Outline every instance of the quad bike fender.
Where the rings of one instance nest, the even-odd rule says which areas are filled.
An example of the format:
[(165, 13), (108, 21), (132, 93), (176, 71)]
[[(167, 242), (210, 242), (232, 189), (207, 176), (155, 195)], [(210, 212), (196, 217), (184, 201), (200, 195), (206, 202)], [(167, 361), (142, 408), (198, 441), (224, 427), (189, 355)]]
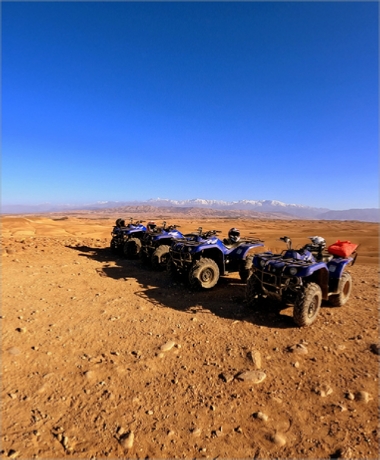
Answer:
[(124, 233), (127, 238), (139, 238), (139, 239), (143, 236), (145, 232), (140, 229), (132, 229), (134, 230), (130, 230)]
[(169, 238), (182, 238), (185, 236), (182, 233), (176, 230), (172, 230), (167, 234), (171, 237)]
[(329, 273), (326, 267), (321, 268), (323, 269), (315, 270), (312, 275), (312, 280), (317, 284), (320, 286), (322, 293), (322, 299), (324, 300), (328, 300), (329, 286)]
[(167, 240), (167, 243), (164, 243), (170, 245), (172, 239), (178, 239), (183, 238), (183, 236), (179, 231), (173, 230), (173, 231), (162, 233), (155, 236), (153, 238), (154, 241), (160, 241), (161, 244), (165, 244), (160, 240)]
[(346, 259), (342, 259), (338, 258), (340, 259), (333, 259), (327, 264), (329, 272), (329, 275), (331, 279), (340, 279), (346, 266), (352, 262), (352, 258)]
[(322, 270), (326, 272), (328, 275), (328, 269), (326, 263), (322, 262), (318, 263), (315, 263), (311, 265), (303, 267), (299, 272), (298, 270), (297, 276), (304, 278), (307, 277), (311, 276), (317, 272)]
[(218, 239), (216, 238), (210, 238), (201, 243), (195, 247), (194, 248), (192, 252), (195, 253), (203, 253), (203, 251), (208, 251), (212, 249), (222, 252), (222, 251), (218, 244)]
[(245, 259), (247, 255), (248, 252), (255, 247), (257, 247), (256, 245), (254, 246), (251, 244), (242, 244), (232, 250), (229, 254), (231, 258), (232, 257), (238, 259)]
[(225, 273), (224, 258), (223, 252), (216, 245), (210, 246), (202, 245), (197, 247), (195, 254), (193, 252), (193, 258), (198, 261), (201, 257), (210, 259), (215, 261), (219, 268), (220, 274), (222, 275)]

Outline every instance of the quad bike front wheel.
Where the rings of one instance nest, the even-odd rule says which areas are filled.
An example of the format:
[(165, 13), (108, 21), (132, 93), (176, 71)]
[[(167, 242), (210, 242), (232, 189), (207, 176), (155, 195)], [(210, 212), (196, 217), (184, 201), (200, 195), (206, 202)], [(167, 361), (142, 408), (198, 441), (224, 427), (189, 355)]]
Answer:
[(207, 258), (202, 258), (195, 262), (189, 273), (189, 284), (192, 289), (199, 289), (200, 287), (205, 289), (209, 289), (215, 286), (218, 282), (220, 273), (219, 268), (215, 261), (211, 259)]
[(117, 253), (118, 251), (118, 246), (115, 240), (113, 238), (110, 243), (110, 249), (112, 253)]
[(322, 293), (321, 289), (319, 285), (315, 283), (309, 283), (303, 291), (299, 293), (295, 301), (293, 311), (293, 318), (295, 322), (298, 326), (303, 327), (309, 326), (314, 323), (318, 315), (322, 302)]
[(329, 296), (329, 300), (330, 304), (336, 307), (340, 307), (344, 305), (349, 299), (351, 293), (352, 287), (352, 280), (351, 276), (348, 272), (344, 272), (339, 283), (339, 294)]
[(252, 308), (255, 308), (258, 304), (262, 298), (262, 291), (260, 281), (255, 277), (257, 276), (250, 276), (247, 282), (245, 296), (247, 305)]
[(164, 270), (167, 264), (168, 260), (170, 254), (169, 253), (170, 247), (167, 245), (160, 245), (154, 252), (151, 257), (152, 267), (156, 270)]
[(125, 257), (130, 258), (128, 259), (136, 258), (139, 254), (142, 246), (141, 241), (137, 238), (131, 238), (124, 243), (124, 247), (123, 249)]
[(174, 281), (175, 281), (179, 282), (183, 280), (184, 276), (180, 272), (174, 263), (170, 255), (170, 253), (167, 261), (166, 270), (166, 271), (170, 278)]
[(146, 251), (145, 252), (142, 248), (139, 253), (139, 257), (143, 265), (149, 265), (150, 262), (150, 258)]
[(250, 277), (252, 273), (251, 270), (253, 262), (253, 256), (247, 256), (245, 260), (242, 261), (240, 266), (239, 269), (239, 275), (241, 280), (246, 283)]

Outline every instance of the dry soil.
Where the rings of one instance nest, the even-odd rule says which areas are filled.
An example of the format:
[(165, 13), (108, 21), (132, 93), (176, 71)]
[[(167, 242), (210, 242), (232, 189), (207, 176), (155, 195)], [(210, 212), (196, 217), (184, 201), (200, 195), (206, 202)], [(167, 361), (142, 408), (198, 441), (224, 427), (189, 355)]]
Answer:
[(238, 226), (244, 236), (255, 235), (265, 240), (265, 249), (282, 250), (284, 245), (277, 238), (287, 235), (299, 246), (306, 243), (308, 236), (321, 235), (330, 244), (338, 239), (360, 243), (357, 263), (349, 269), (353, 278), (353, 292), (348, 303), (339, 309), (324, 303), (316, 323), (308, 328), (297, 328), (293, 322), (291, 308), (279, 311), (272, 302), (262, 311), (251, 311), (245, 304), (245, 286), (235, 274), (222, 278), (214, 289), (192, 293), (186, 286), (175, 284), (165, 274), (142, 266), (139, 260), (128, 260), (110, 253), (110, 234), (115, 218), (83, 218), (79, 216), (31, 215), (2, 217), (1, 394), (1, 458), (215, 458), (379, 458), (378, 422), (379, 334), (378, 325), (379, 247), (378, 225), (361, 222), (205, 219), (175, 219), (185, 233), (198, 228), (222, 230), (223, 237), (231, 226)]

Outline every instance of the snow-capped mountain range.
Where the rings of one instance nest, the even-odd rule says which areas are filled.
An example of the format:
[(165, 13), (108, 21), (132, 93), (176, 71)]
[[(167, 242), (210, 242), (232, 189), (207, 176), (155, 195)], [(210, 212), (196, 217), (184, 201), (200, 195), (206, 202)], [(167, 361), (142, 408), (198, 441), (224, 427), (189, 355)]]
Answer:
[(78, 205), (54, 205), (47, 203), (33, 206), (25, 205), (4, 205), (1, 209), (2, 214), (38, 213), (49, 212), (67, 212), (73, 210), (96, 210), (118, 208), (130, 206), (177, 207), (210, 208), (208, 209), (253, 211), (263, 213), (280, 213), (285, 215), (289, 218), (293, 217), (307, 219), (336, 220), (355, 220), (371, 222), (380, 222), (380, 210), (377, 208), (353, 209), (338, 211), (331, 210), (327, 208), (319, 208), (296, 204), (287, 204), (280, 201), (272, 200), (242, 200), (236, 201), (208, 200), (199, 198), (187, 200), (178, 200), (155, 198), (144, 201), (137, 200), (131, 201), (100, 201), (93, 203)]

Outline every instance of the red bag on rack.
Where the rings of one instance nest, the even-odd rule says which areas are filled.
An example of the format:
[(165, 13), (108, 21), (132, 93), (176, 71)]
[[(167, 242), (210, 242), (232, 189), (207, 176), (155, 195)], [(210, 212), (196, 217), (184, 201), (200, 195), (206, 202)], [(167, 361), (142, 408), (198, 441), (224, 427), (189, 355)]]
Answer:
[(342, 257), (346, 258), (348, 257), (357, 249), (358, 245), (350, 242), (351, 241), (342, 241), (338, 240), (338, 241), (328, 247), (328, 252), (331, 254)]

